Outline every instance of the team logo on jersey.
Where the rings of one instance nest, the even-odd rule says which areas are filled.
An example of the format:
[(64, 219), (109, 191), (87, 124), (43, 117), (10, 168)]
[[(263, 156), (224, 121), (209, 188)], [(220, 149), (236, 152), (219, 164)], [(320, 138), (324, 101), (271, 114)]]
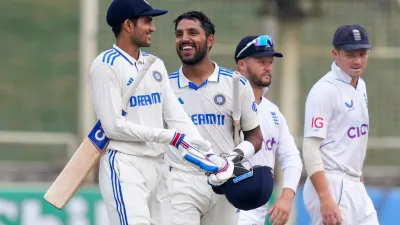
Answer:
[(153, 72), (153, 76), (156, 81), (161, 82), (162, 80), (162, 76), (161, 72), (157, 71), (153, 71), (152, 74)]
[(256, 103), (255, 100), (252, 104), (252, 110), (257, 113), (258, 112), (258, 108)]
[(226, 98), (225, 100), (225, 96), (221, 94), (217, 94), (216, 96), (215, 94), (214, 100), (215, 104), (220, 105), (221, 105), (225, 104)]
[(368, 99), (366, 94), (364, 93), (365, 102), (368, 109)]
[(272, 117), (275, 124), (275, 125), (279, 125), (279, 120), (277, 114), (275, 112), (271, 112)]

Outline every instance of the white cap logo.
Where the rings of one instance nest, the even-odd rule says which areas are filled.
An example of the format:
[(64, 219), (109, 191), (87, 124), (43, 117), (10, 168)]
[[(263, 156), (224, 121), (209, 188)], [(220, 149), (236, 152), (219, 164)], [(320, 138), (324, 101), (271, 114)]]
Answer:
[(352, 30), (355, 42), (356, 41), (361, 41), (361, 37), (360, 33), (358, 29), (353, 29), (355, 30)]

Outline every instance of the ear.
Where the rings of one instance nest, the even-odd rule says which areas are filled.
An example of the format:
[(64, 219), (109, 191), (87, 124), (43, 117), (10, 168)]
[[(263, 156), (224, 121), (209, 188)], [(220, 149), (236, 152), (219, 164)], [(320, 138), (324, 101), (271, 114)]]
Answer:
[(339, 58), (339, 53), (334, 47), (331, 52), (332, 53), (332, 57), (336, 60)]
[(123, 25), (123, 29), (128, 33), (134, 32), (133, 31), (135, 27), (134, 23), (130, 20), (128, 19), (124, 21)]
[(210, 34), (207, 39), (207, 44), (208, 48), (212, 47), (214, 44), (215, 40), (215, 36), (212, 34)]
[(240, 73), (241, 71), (241, 74), (243, 70), (244, 72), (246, 69), (246, 65), (244, 61), (245, 60), (239, 60), (237, 64), (237, 67)]

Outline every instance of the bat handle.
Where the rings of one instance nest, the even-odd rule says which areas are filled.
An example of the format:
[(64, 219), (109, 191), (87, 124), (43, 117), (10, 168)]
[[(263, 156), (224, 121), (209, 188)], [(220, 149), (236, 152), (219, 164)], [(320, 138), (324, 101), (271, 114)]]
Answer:
[(240, 140), (240, 121), (234, 121), (234, 142), (235, 148), (238, 144), (239, 146)]

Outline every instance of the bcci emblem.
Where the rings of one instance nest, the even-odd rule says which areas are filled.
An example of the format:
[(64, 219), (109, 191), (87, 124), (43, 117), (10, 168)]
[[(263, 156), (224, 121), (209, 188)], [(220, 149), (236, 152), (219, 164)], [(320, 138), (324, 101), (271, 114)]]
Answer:
[(220, 94), (216, 94), (218, 95), (215, 95), (214, 100), (215, 104), (219, 105), (223, 105), (224, 104), (226, 100), (224, 95)]
[(162, 80), (162, 74), (158, 71), (153, 71), (153, 76), (156, 81), (161, 82)]

